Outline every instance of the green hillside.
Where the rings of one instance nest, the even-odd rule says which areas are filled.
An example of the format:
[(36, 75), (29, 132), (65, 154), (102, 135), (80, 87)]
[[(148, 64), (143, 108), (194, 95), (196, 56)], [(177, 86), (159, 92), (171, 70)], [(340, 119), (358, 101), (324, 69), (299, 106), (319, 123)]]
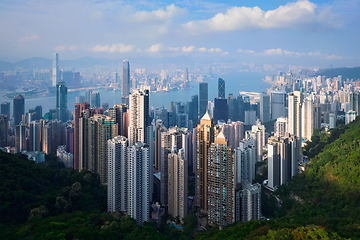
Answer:
[(321, 75), (321, 76), (325, 76), (331, 78), (336, 77), (340, 75), (342, 75), (342, 78), (345, 79), (349, 78), (350, 79), (355, 79), (360, 78), (360, 67), (348, 68), (344, 67), (346, 68), (325, 69), (320, 71), (316, 73), (316, 76)]

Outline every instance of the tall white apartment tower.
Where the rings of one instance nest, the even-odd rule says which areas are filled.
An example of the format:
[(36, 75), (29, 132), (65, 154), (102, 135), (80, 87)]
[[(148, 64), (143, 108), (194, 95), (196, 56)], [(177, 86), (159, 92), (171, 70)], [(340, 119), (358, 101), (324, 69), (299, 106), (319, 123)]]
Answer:
[(302, 139), (309, 140), (311, 140), (311, 137), (313, 133), (314, 125), (314, 106), (312, 101), (309, 97), (305, 99), (304, 100), (301, 110), (302, 112), (302, 119), (301, 124), (302, 122), (302, 129), (301, 127), (302, 132), (302, 136), (301, 134)]
[(149, 90), (139, 90), (139, 89), (132, 92), (129, 96), (129, 118), (128, 133), (130, 145), (134, 145), (138, 142), (146, 142), (147, 138), (147, 128), (149, 124)]
[(52, 75), (52, 86), (54, 86), (54, 88), (61, 79), (60, 72), (59, 74), (58, 59), (58, 53), (53, 53), (53, 58)]
[(139, 142), (135, 145), (128, 147), (128, 161), (127, 168), (128, 172), (127, 191), (127, 214), (136, 220), (137, 224), (142, 225), (144, 221), (149, 221), (149, 209), (151, 189), (150, 187), (151, 169), (149, 148), (143, 143)]
[(127, 150), (129, 142), (126, 137), (118, 136), (108, 140), (108, 168), (107, 199), (108, 212), (127, 212), (127, 188), (128, 176), (127, 171), (128, 149)]
[(288, 131), (291, 135), (295, 135), (296, 137), (301, 138), (301, 117), (302, 97), (303, 97), (301, 92), (299, 91), (295, 91), (291, 93), (290, 93), (288, 97)]

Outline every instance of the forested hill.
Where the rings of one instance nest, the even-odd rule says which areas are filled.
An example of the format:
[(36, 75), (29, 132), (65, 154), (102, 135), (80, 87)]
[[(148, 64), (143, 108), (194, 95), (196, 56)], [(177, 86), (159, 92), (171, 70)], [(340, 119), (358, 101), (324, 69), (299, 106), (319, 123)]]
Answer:
[(344, 125), (331, 131), (331, 134), (319, 131), (315, 131), (310, 144), (305, 149), (305, 153), (311, 157), (310, 167), (303, 173), (299, 175), (289, 182), (287, 186), (281, 186), (275, 193), (281, 200), (281, 207), (275, 210), (273, 217), (281, 217), (278, 221), (285, 222), (289, 222), (300, 225), (304, 225), (313, 224), (325, 227), (326, 229), (337, 232), (345, 237), (360, 238), (360, 132), (360, 118), (358, 117), (355, 121), (345, 126)]
[(326, 69), (316, 72), (316, 76), (321, 75), (321, 76), (325, 76), (329, 78), (337, 77), (342, 74), (342, 78), (345, 79), (349, 78), (351, 79), (355, 79), (360, 78), (360, 67), (349, 68), (343, 67), (345, 68)]

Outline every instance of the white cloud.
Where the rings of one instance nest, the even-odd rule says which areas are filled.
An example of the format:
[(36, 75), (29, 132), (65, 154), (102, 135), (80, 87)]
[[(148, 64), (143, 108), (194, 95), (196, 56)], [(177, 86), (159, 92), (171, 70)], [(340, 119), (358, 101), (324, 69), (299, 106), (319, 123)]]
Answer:
[(317, 5), (307, 0), (300, 0), (296, 2), (288, 3), (273, 10), (264, 11), (258, 7), (232, 7), (227, 10), (226, 13), (218, 13), (213, 18), (205, 20), (191, 21), (184, 25), (186, 28), (195, 32), (214, 31), (224, 31), (241, 30), (257, 28), (263, 29), (272, 28), (298, 28), (305, 25), (311, 27), (313, 24), (330, 27), (339, 27), (339, 23), (335, 22), (334, 16), (328, 8), (318, 13), (316, 11)]
[(202, 52), (206, 52), (207, 49), (203, 47), (199, 48), (198, 50)]
[(145, 11), (139, 11), (129, 17), (130, 21), (141, 22), (145, 22), (164, 21), (169, 20), (173, 18), (174, 17), (183, 15), (188, 11), (184, 8), (180, 8), (176, 6), (173, 4), (166, 6), (165, 11), (163, 8), (149, 12)]
[(319, 59), (340, 59), (344, 58), (342, 56), (334, 55), (330, 55), (326, 53), (322, 53), (319, 51), (304, 53), (288, 51), (289, 50), (284, 50), (280, 48), (275, 48), (277, 49), (271, 49), (265, 50), (261, 52), (256, 52), (252, 50), (248, 50), (238, 49), (237, 52), (242, 53), (250, 53), (256, 56), (276, 56), (295, 57), (305, 57), (303, 56), (311, 57)]
[(222, 49), (218, 48), (212, 48), (208, 49), (208, 52), (213, 53), (222, 53), (223, 52)]
[(183, 46), (182, 48), (182, 52), (192, 52), (196, 49), (195, 46), (188, 46), (190, 47)]
[(39, 39), (39, 38), (36, 34), (32, 34), (34, 35), (24, 37), (19, 39), (18, 38), (18, 42), (22, 42), (33, 41)]
[(119, 44), (106, 45), (102, 46), (103, 45), (98, 45), (93, 48), (90, 49), (90, 51), (97, 52), (105, 52), (112, 53), (116, 52), (123, 53), (131, 52), (134, 50), (135, 46), (130, 44), (131, 45), (125, 45), (121, 43), (117, 43)]
[(163, 47), (161, 43), (157, 43), (159, 44), (154, 44), (148, 49), (145, 50), (148, 52), (155, 53), (159, 52), (163, 50)]
[(80, 45), (61, 45), (56, 47), (55, 47), (54, 51), (56, 52), (67, 51), (77, 51), (81, 49), (83, 47)]
[(179, 51), (179, 47), (169, 47), (169, 51)]

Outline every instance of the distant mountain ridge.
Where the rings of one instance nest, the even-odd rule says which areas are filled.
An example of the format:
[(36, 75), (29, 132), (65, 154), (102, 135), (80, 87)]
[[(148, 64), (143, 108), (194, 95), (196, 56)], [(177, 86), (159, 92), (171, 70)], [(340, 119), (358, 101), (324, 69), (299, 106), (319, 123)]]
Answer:
[(320, 70), (314, 75), (319, 76), (317, 75), (325, 76), (328, 78), (339, 77), (337, 76), (342, 75), (342, 78), (345, 79), (347, 78), (352, 79), (360, 78), (360, 67), (349, 68), (345, 67), (344, 68), (326, 69)]
[[(78, 59), (72, 60), (63, 60), (59, 59), (59, 67), (63, 69), (82, 68), (92, 68), (96, 66), (116, 67), (120, 68), (124, 59), (111, 59), (101, 58), (83, 57)], [(16, 69), (52, 69), (52, 59), (41, 57), (33, 57), (12, 63), (8, 62), (0, 61), (0, 71), (13, 71)], [(180, 56), (171, 58), (172, 57), (161, 58), (147, 57), (127, 58), (132, 63), (136, 63), (136, 65), (150, 65), (166, 63), (179, 64), (190, 65), (194, 63), (194, 59), (184, 56)]]

